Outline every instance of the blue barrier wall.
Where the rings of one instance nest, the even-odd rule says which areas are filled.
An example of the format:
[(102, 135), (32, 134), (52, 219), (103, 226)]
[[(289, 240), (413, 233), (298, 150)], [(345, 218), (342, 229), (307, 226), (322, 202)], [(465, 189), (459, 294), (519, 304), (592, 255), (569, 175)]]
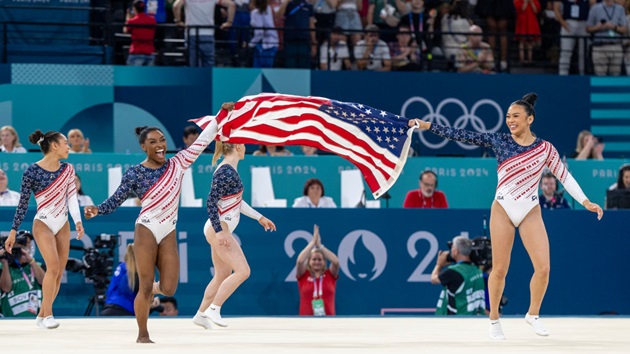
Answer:
[[(339, 255), (341, 269), (337, 292), (337, 312), (341, 315), (378, 315), (383, 309), (400, 308), (430, 309), (435, 307), (440, 290), (439, 286), (429, 284), (429, 278), (439, 249), (446, 249), (446, 241), (462, 233), (474, 237), (483, 234), (483, 219), (489, 215), (488, 210), (360, 210), (354, 209), (320, 210), (264, 209), (263, 213), (277, 224), (278, 232), (266, 234), (255, 221), (244, 217), (236, 231), (252, 269), (251, 276), (226, 303), (222, 312), (227, 315), (295, 315), (298, 309), (297, 286), (293, 278), (296, 256), (310, 239), (314, 222), (319, 224), (324, 244)], [(627, 265), (623, 255), (630, 245), (627, 223), (630, 212), (624, 211), (608, 212), (599, 223), (594, 214), (584, 211), (556, 211), (543, 213), (551, 245), (551, 280), (542, 310), (544, 314), (573, 315), (591, 315), (610, 310), (630, 315), (630, 305), (626, 299), (630, 286), (623, 275)], [(182, 208), (179, 215), (178, 232), (181, 261), (180, 284), (176, 294), (182, 315), (192, 316), (210, 279), (211, 264), (208, 246), (201, 231), (207, 216), (203, 208)], [(509, 301), (505, 309), (505, 314), (524, 314), (527, 310), (529, 299), (529, 279), (533, 269), (518, 237), (514, 247), (505, 293)], [(79, 273), (70, 273), (66, 278), (55, 306), (57, 315), (83, 315), (92, 289)], [(122, 208), (113, 214), (85, 221), (87, 234), (120, 233), (122, 238), (121, 250), (133, 239), (134, 221), (138, 214), (138, 208)], [(8, 231), (14, 210), (10, 208), (0, 208), (0, 231)], [(29, 230), (35, 210), (30, 210), (22, 227)], [(81, 251), (71, 251), (71, 257), (81, 258)], [(80, 241), (73, 240), (72, 244), (81, 245)]]

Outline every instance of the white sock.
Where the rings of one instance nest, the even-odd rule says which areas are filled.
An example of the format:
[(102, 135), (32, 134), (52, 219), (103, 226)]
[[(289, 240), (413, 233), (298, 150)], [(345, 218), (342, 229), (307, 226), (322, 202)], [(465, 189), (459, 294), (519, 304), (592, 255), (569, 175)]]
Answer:
[(216, 312), (220, 314), (221, 306), (216, 305), (213, 303), (212, 303), (209, 308), (209, 310)]

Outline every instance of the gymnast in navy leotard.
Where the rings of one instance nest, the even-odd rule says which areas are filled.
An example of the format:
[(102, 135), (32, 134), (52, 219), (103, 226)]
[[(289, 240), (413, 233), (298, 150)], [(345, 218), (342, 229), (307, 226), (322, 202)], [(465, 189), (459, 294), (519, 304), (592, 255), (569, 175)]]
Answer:
[(530, 129), (535, 117), (534, 105), (537, 98), (537, 94), (528, 94), (522, 100), (518, 100), (511, 104), (506, 115), (506, 123), (511, 133), (476, 133), (416, 120), (410, 121), (410, 125), (415, 125), (448, 139), (492, 148), (496, 154), (498, 162), (498, 183), (494, 201), (491, 210), (490, 226), (493, 266), (489, 281), (490, 313), (490, 330), (489, 334), (492, 339), (505, 339), (499, 320), (498, 306), (505, 286), (505, 278), (509, 265), (515, 234), (515, 228), (519, 227), (519, 233), (534, 267), (534, 272), (530, 285), (530, 305), (525, 320), (533, 327), (536, 334), (546, 337), (549, 333), (539, 320), (540, 307), (548, 284), (550, 264), (549, 243), (537, 197), (538, 185), (544, 169), (548, 168), (562, 183), (571, 196), (588, 210), (598, 214), (598, 220), (604, 215), (601, 207), (589, 201), (562, 162), (556, 149), (548, 142), (534, 136)]
[(29, 166), (22, 176), (21, 193), (20, 199), (9, 236), (5, 244), (5, 249), (11, 250), (15, 242), (16, 234), (26, 214), (31, 193), (35, 195), (37, 210), (33, 224), (33, 235), (43, 257), (47, 268), (42, 284), (42, 301), (36, 323), (39, 328), (53, 329), (59, 327), (59, 322), (54, 319), (52, 311), (53, 303), (60, 287), (61, 278), (69, 255), (70, 237), (70, 229), (68, 219), (68, 212), (72, 216), (77, 232), (77, 238), (80, 239), (84, 233), (74, 179), (74, 169), (72, 165), (59, 160), (67, 159), (70, 148), (66, 137), (59, 132), (51, 131), (44, 134), (41, 130), (37, 130), (28, 137), (31, 143), (39, 145), (44, 155), (43, 159)]
[(229, 296), (249, 277), (250, 269), (242, 249), (232, 234), (239, 222), (241, 213), (256, 220), (268, 231), (276, 231), (274, 223), (249, 206), (242, 198), (243, 190), (243, 185), (237, 171), (237, 163), (244, 158), (245, 150), (245, 144), (232, 144), (217, 142), (213, 163), (214, 165), (222, 153), (224, 158), (215, 171), (207, 201), (207, 208), (209, 218), (204, 227), (204, 233), (211, 246), (211, 254), (215, 272), (214, 276), (208, 285), (198, 311), (193, 319), (193, 323), (207, 329), (212, 329), (210, 321), (221, 327), (227, 326), (226, 322), (221, 318), (220, 309)]

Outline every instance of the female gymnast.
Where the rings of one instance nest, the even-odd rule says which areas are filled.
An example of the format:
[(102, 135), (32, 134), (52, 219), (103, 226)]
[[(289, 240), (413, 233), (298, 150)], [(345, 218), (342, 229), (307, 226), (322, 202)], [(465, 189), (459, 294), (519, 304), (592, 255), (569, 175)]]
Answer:
[(24, 173), (22, 177), (20, 200), (14, 218), (10, 233), (5, 243), (5, 249), (10, 253), (15, 242), (17, 232), (27, 212), (31, 191), (35, 195), (37, 210), (33, 223), (33, 235), (45, 262), (46, 270), (42, 286), (42, 302), (39, 314), (36, 319), (36, 324), (41, 328), (52, 329), (57, 328), (60, 324), (53, 316), (52, 306), (60, 287), (61, 278), (68, 259), (70, 242), (70, 229), (68, 219), (68, 212), (73, 218), (77, 232), (77, 239), (81, 238), (84, 233), (74, 180), (75, 172), (71, 164), (59, 161), (68, 158), (70, 148), (64, 135), (55, 131), (44, 132), (37, 130), (28, 137), (31, 143), (39, 145), (44, 155), (43, 159), (30, 165)]
[(564, 166), (558, 153), (552, 144), (535, 136), (530, 128), (535, 118), (534, 106), (538, 96), (533, 92), (511, 104), (507, 112), (506, 123), (511, 133), (477, 133), (438, 125), (416, 119), (410, 120), (409, 125), (424, 130), (428, 130), (444, 138), (481, 146), (491, 147), (497, 156), (498, 164), (498, 185), (491, 209), (490, 226), (492, 245), (493, 268), (489, 280), (490, 312), (490, 327), (489, 334), (491, 339), (505, 339), (499, 320), (499, 304), (505, 285), (505, 279), (509, 266), (516, 228), (518, 227), (521, 238), (534, 267), (534, 272), (530, 284), (530, 306), (524, 320), (533, 327), (536, 334), (546, 336), (550, 334), (539, 319), (539, 311), (548, 285), (550, 266), (549, 241), (542, 218), (537, 193), (538, 185), (544, 168), (549, 168), (573, 198), (590, 211), (597, 213), (598, 221), (603, 215), (602, 207), (589, 201), (575, 180)]
[[(134, 238), (137, 273), (139, 278), (139, 290), (134, 302), (134, 308), (139, 329), (137, 343), (152, 343), (147, 328), (147, 321), (154, 294), (173, 295), (178, 285), (179, 261), (176, 233), (176, 226), (182, 181), (185, 171), (198, 157), (216, 136), (217, 130), (216, 120), (213, 120), (192, 145), (178, 153), (172, 158), (166, 159), (165, 154), (167, 150), (166, 140), (161, 130), (156, 127), (140, 127), (136, 129), (140, 145), (146, 153), (146, 159), (140, 164), (130, 167), (124, 174), (120, 185), (114, 194), (98, 206), (89, 206), (84, 208), (86, 220), (101, 214), (110, 214), (131, 196), (141, 198), (142, 208), (136, 221)], [(160, 281), (154, 283), (155, 275), (156, 266), (160, 276)]]
[(274, 223), (249, 206), (242, 198), (243, 186), (237, 170), (237, 163), (245, 157), (245, 145), (217, 142), (213, 160), (214, 165), (222, 154), (224, 158), (215, 171), (207, 201), (207, 206), (209, 217), (204, 227), (204, 234), (211, 247), (211, 256), (215, 271), (214, 276), (208, 285), (198, 311), (192, 322), (206, 329), (212, 329), (210, 321), (221, 327), (226, 327), (227, 323), (221, 318), (220, 310), (222, 305), (229, 297), (250, 275), (250, 269), (242, 249), (232, 234), (239, 223), (241, 213), (256, 220), (264, 227), (265, 231), (275, 231), (276, 227)]

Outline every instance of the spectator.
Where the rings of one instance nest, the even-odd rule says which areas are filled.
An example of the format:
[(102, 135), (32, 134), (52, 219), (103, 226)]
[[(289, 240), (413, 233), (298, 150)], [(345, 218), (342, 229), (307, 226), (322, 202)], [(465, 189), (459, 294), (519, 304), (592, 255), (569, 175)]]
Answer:
[[(147, 14), (145, 2), (141, 0), (135, 0), (133, 4), (134, 13), (129, 9), (126, 16), (126, 25), (123, 29), (125, 33), (130, 33), (131, 37), (131, 43), (127, 60), (127, 65), (136, 66), (153, 66), (155, 62), (155, 53), (154, 41), (156, 29), (156, 18)], [(68, 136), (70, 139), (70, 132)]]
[(347, 43), (344, 40), (343, 28), (335, 26), (330, 34), (330, 42), (326, 41), (320, 46), (320, 70), (326, 70), (337, 71), (347, 69), (345, 70), (351, 69), (350, 55)]
[(617, 182), (615, 186), (615, 189), (621, 189), (630, 190), (630, 164), (625, 164), (620, 168)]
[(160, 312), (160, 316), (177, 316), (178, 314), (178, 309), (177, 302), (176, 298), (166, 296), (168, 297), (163, 297), (159, 298), (159, 302), (161, 307), (162, 307), (161, 312), (159, 309), (158, 312)]
[(420, 63), (420, 51), (416, 41), (412, 38), (412, 33), (408, 27), (401, 26), (396, 36), (397, 41), (390, 43), (391, 58), (393, 70), (398, 71), (419, 71), (422, 69)]
[(324, 186), (320, 180), (316, 178), (311, 178), (306, 181), (303, 191), (303, 196), (296, 198), (293, 204), (293, 208), (335, 208), (337, 207), (333, 199), (325, 196)]
[(134, 302), (138, 289), (138, 277), (136, 272), (134, 244), (130, 243), (127, 247), (123, 262), (119, 263), (109, 284), (106, 294), (105, 305), (101, 313), (102, 316), (135, 316)]
[[(412, 0), (405, 4), (405, 8), (401, 13), (403, 16), (399, 25), (401, 27), (409, 27), (412, 33), (412, 37), (415, 41), (419, 49), (422, 53), (427, 52), (431, 52), (433, 48), (433, 27), (435, 19), (437, 15), (437, 11), (434, 9), (425, 14), (425, 2), (422, 0)], [(421, 61), (424, 59), (422, 56)]]
[(7, 125), (0, 128), (0, 140), (1, 144), (0, 147), (0, 152), (11, 153), (27, 153), (26, 149), (20, 144), (18, 135), (16, 131), (12, 126)]
[(255, 49), (253, 63), (253, 68), (273, 68), (275, 59), (278, 50), (279, 42), (278, 32), (274, 28), (274, 12), (273, 7), (269, 4), (269, 0), (253, 0), (254, 8), (251, 12), (251, 19), (250, 23), (254, 30), (254, 35), (248, 46)]
[(399, 11), (404, 9), (404, 1), (388, 0), (369, 0), (367, 19), (367, 25), (375, 25), (380, 33), (381, 33), (384, 40), (388, 42), (394, 40), (394, 36), (395, 30), (399, 23), (400, 19), (400, 13)]
[(68, 141), (71, 147), (69, 153), (92, 153), (89, 147), (90, 143), (89, 138), (85, 138), (81, 130), (79, 129), (71, 129), (68, 133)]
[(403, 208), (448, 208), (447, 198), (443, 192), (436, 190), (438, 183), (437, 176), (433, 171), (427, 170), (420, 174), (419, 181), (419, 189), (410, 191), (407, 195), (403, 204)]
[(576, 149), (571, 156), (577, 160), (584, 160), (589, 159), (604, 160), (603, 156), (604, 144), (588, 130), (583, 130), (578, 134)]
[[(299, 315), (304, 316), (333, 316), (336, 314), (335, 303), (336, 283), (339, 276), (339, 262), (337, 256), (323, 245), (321, 239), (318, 226), (314, 224), (313, 238), (299, 254), (296, 263), (296, 276), (300, 298)], [(330, 262), (330, 268), (327, 269), (327, 261)]]
[[(234, 59), (238, 59), (240, 55), (239, 50), (246, 47), (250, 40), (250, 36), (251, 28), (250, 30), (251, 17), (249, 0), (233, 0), (235, 4), (235, 12), (232, 27), (228, 30), (227, 37), (231, 54)], [(234, 60), (235, 66), (242, 65), (236, 60)]]
[(538, 22), (538, 14), (541, 10), (539, 0), (514, 0), (516, 11), (516, 28), (515, 30), (516, 38), (519, 42), (519, 58), (522, 66), (526, 66), (533, 63), (533, 45), (540, 42), (540, 26)]
[(621, 67), (623, 59), (623, 50), (621, 37), (626, 35), (628, 30), (628, 25), (624, 8), (613, 0), (603, 0), (602, 2), (592, 6), (588, 15), (586, 31), (593, 34), (592, 47), (592, 57), (595, 75), (600, 76), (610, 75), (611, 76), (619, 76), (621, 73)]
[[(482, 272), (477, 265), (473, 264), (470, 258), (472, 247), (472, 241), (464, 236), (458, 236), (453, 239), (450, 251), (440, 251), (438, 255), (436, 265), (431, 274), (431, 284), (441, 284), (443, 288), (437, 304), (436, 315), (480, 315), (485, 314), (485, 287), (484, 278)], [(441, 270), (445, 267), (448, 267), (443, 271)]]
[(19, 203), (20, 193), (13, 191), (8, 189), (8, 178), (4, 170), (0, 169), (0, 206), (17, 206)]
[(318, 154), (318, 149), (315, 147), (303, 145), (302, 147), (301, 145), (301, 149), (303, 153), (303, 155), (308, 156), (317, 156)]
[(338, 0), (338, 6), (335, 21), (335, 25), (343, 29), (349, 37), (349, 43), (353, 48), (360, 39), (363, 26), (360, 17), (359, 12), (362, 8), (362, 0)]
[(389, 48), (385, 42), (379, 39), (379, 27), (373, 24), (365, 27), (365, 38), (357, 43), (354, 49), (354, 55), (357, 65), (357, 70), (387, 71), (391, 71), (391, 58)]
[(293, 155), (289, 150), (284, 148), (284, 146), (272, 145), (260, 145), (260, 148), (253, 153), (253, 156), (291, 156)]
[[(215, 45), (214, 14), (216, 5), (228, 7), (228, 17), (227, 21), (221, 24), (220, 29), (224, 30), (232, 26), (235, 13), (235, 3), (231, 0), (202, 0), (196, 1), (176, 0), (173, 6), (173, 12), (175, 21), (178, 25), (187, 27), (187, 41), (189, 60), (189, 65), (193, 67), (212, 67), (215, 63)], [(182, 9), (185, 5), (185, 22), (182, 21)]]
[(555, 176), (551, 172), (547, 172), (543, 174), (541, 181), (541, 188), (542, 192), (539, 196), (539, 201), (541, 208), (546, 209), (566, 209), (570, 207), (567, 201), (563, 196), (562, 193), (558, 193), (558, 182)]
[(284, 18), (284, 47), (283, 51), (284, 63), (284, 67), (289, 68), (311, 68), (311, 58), (316, 56), (317, 48), (317, 42), (315, 28), (315, 19), (312, 5), (305, 0), (283, 0), (277, 15)]
[(40, 310), (42, 297), (42, 284), (45, 273), (40, 264), (35, 261), (30, 254), (29, 250), (33, 241), (33, 237), (29, 232), (19, 231), (15, 244), (12, 248), (12, 254), (7, 253), (5, 249), (0, 249), (0, 313), (6, 317), (28, 317), (35, 318)]
[(455, 64), (458, 72), (464, 73), (468, 72), (483, 73), (492, 73), (494, 70), (494, 58), (492, 50), (489, 44), (482, 41), (482, 28), (476, 25), (472, 25), (469, 30), (468, 40), (459, 50)]
[[(476, 7), (477, 13), (479, 17), (485, 19), (487, 25), (488, 41), (493, 50), (500, 51), (500, 70), (503, 71), (507, 70), (508, 37), (507, 37), (509, 20), (513, 18), (515, 13), (514, 5), (512, 0), (479, 0)], [(499, 48), (497, 46), (496, 38), (500, 38)]]
[[(588, 17), (590, 7), (595, 4), (595, 0), (582, 1), (568, 0), (555, 0), (554, 7), (555, 16), (561, 26), (559, 70), (559, 75), (568, 75), (570, 70), (572, 56), (576, 41), (578, 41), (578, 62), (580, 75), (584, 75), (587, 37), (586, 28), (586, 21)], [(575, 36), (580, 36), (583, 38), (575, 38)]]
[(92, 198), (88, 195), (85, 194), (82, 189), (82, 183), (80, 178), (78, 174), (75, 174), (75, 183), (77, 192), (77, 196), (78, 202), (80, 207), (92, 205), (94, 205)]
[(317, 0), (313, 1), (309, 1), (313, 6), (313, 13), (315, 21), (317, 47), (321, 46), (329, 37), (330, 32), (335, 25), (335, 21), (337, 9), (340, 5), (341, 0)]
[(448, 7), (448, 13), (441, 19), (442, 43), (442, 49), (445, 56), (448, 60), (453, 61), (455, 60), (461, 46), (466, 43), (467, 39), (466, 36), (472, 24), (467, 15), (467, 11), (468, 1), (456, 1)]
[(610, 186), (606, 192), (606, 209), (630, 209), (630, 164), (623, 164), (619, 170), (618, 178), (617, 182)]

